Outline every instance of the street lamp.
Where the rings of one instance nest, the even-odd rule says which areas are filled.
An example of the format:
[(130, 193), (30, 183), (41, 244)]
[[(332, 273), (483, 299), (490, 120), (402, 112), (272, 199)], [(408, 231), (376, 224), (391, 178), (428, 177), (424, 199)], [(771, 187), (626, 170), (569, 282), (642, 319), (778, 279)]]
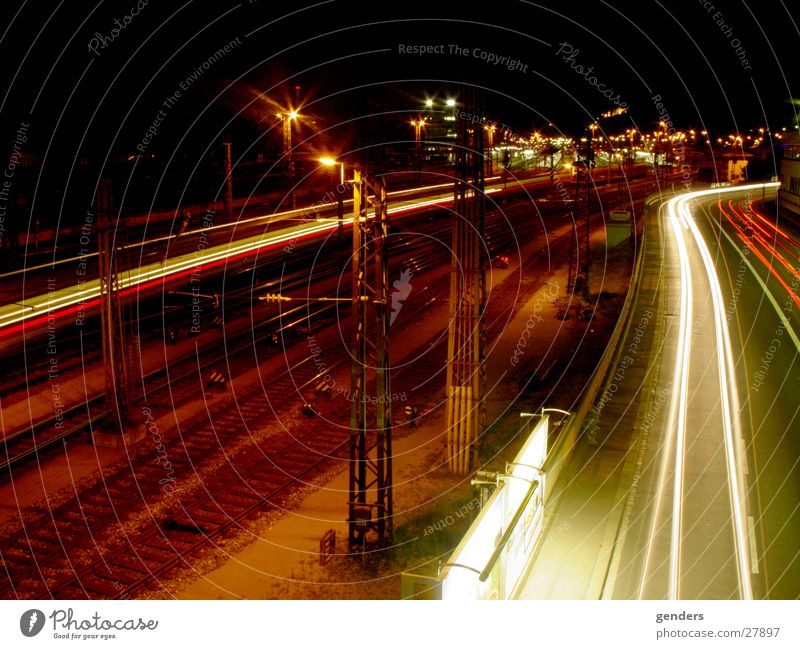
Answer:
[[(337, 217), (338, 221), (337, 230), (337, 236), (341, 238), (343, 234), (343, 223), (344, 219), (343, 204), (343, 198), (342, 191), (339, 191), (339, 187), (337, 187)], [(340, 162), (330, 157), (323, 157), (318, 159), (319, 162), (324, 165), (330, 167), (337, 165), (340, 167), (340, 187), (345, 186), (345, 175), (344, 162)]]
[(288, 161), (291, 161), (292, 154), (291, 137), (291, 122), (298, 119), (299, 115), (295, 110), (291, 110), (284, 113), (278, 113), (276, 116), (283, 122), (283, 151), (284, 155)]
[(294, 191), (295, 177), (295, 167), (292, 159), (291, 130), (291, 125), (293, 120), (297, 120), (299, 116), (295, 110), (291, 110), (285, 113), (278, 113), (277, 116), (283, 123), (283, 154), (287, 161), (287, 169), (290, 185), (290, 197), (292, 210), (296, 208), (296, 199)]
[(416, 160), (415, 165), (417, 173), (417, 182), (419, 182), (419, 174), (421, 170), (422, 159), (421, 150), (421, 134), (423, 127), (427, 126), (427, 118), (423, 117), (416, 120), (411, 120), (410, 124), (415, 128), (415, 156)]
[(417, 120), (411, 120), (410, 124), (415, 128), (415, 142), (418, 153), (420, 148), (421, 142), (421, 129), (427, 125), (427, 118), (421, 118)]
[(487, 125), (484, 127), (487, 132), (488, 138), (488, 144), (487, 167), (488, 165), (487, 175), (491, 176), (493, 173), (493, 161), (494, 133), (496, 129), (496, 126), (492, 124), (493, 125)]

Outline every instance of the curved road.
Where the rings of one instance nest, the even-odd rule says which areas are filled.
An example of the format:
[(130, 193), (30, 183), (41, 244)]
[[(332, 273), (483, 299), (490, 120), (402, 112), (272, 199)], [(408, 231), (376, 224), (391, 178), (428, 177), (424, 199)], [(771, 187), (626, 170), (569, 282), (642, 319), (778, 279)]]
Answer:
[(626, 333), (622, 338), (591, 422), (556, 490), (544, 537), (520, 596), (533, 598), (704, 599), (797, 599), (800, 592), (800, 232), (765, 212), (763, 198), (775, 198), (775, 183), (698, 191), (660, 198), (647, 215), (641, 274)]
[(663, 403), (644, 452), (636, 498), (630, 501), (630, 527), (622, 527), (620, 573), (614, 597), (705, 599), (796, 598), (800, 593), (800, 512), (798, 508), (800, 489), (800, 434), (797, 393), (800, 376), (797, 311), (799, 240), (760, 213), (751, 203), (762, 195), (761, 186), (697, 191), (666, 200), (660, 207), (661, 264), (660, 309), (655, 312), (664, 319), (663, 339), (654, 346), (649, 366), (658, 369), (657, 393)]

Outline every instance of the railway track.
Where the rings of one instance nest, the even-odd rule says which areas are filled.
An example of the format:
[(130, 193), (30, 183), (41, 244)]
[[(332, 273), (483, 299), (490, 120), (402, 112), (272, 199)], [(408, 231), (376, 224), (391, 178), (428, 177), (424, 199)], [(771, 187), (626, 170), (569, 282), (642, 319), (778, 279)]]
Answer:
[[(127, 598), (168, 575), (174, 569), (187, 566), (217, 538), (242, 525), (252, 514), (281, 508), (284, 497), (335, 461), (343, 460), (349, 437), (345, 426), (315, 426), (290, 441), (280, 434), (260, 439), (255, 431), (264, 426), (264, 413), (272, 411), (279, 420), (297, 413), (296, 395), (305, 390), (311, 392), (322, 376), (312, 356), (304, 359), (249, 395), (238, 399), (238, 407), (196, 427), (179, 437), (160, 461), (150, 446), (141, 450), (123, 467), (59, 508), (46, 511), (40, 519), (2, 541), (0, 595), (6, 598)], [(444, 367), (446, 345), (441, 342), (419, 357), (425, 360), (397, 371), (394, 385), (424, 394), (429, 401), (435, 399), (446, 375), (441, 371), (431, 380), (430, 366)], [(498, 335), (513, 315), (515, 309), (539, 288), (533, 281), (521, 289), (512, 282), (494, 294), (487, 309), (490, 338)], [(348, 360), (346, 349), (327, 354), (325, 372), (332, 372)], [(551, 253), (570, 246), (568, 233), (551, 242)]]
[[(265, 412), (273, 412), (279, 417), (291, 417), (296, 406), (295, 395), (312, 387), (320, 375), (310, 356), (282, 372), (261, 390), (239, 400), (237, 409), (230, 409), (169, 443), (151, 430), (151, 444), (142, 444), (130, 462), (63, 505), (53, 509), (30, 526), (3, 540), (0, 597), (60, 597), (68, 593), (83, 598), (110, 594), (84, 585), (81, 579), (91, 573), (100, 573), (111, 557), (123, 556), (141, 540), (144, 557), (153, 552), (145, 548), (159, 535), (181, 539), (194, 532), (196, 542), (199, 526), (189, 533), (183, 519), (196, 511), (207, 511), (215, 494), (225, 494), (216, 500), (230, 506), (222, 511), (237, 521), (236, 502), (245, 516), (249, 506), (285, 489), (289, 481), (296, 481), (300, 473), (312, 470), (313, 463), (335, 451), (329, 432), (310, 431), (287, 444), (284, 435), (274, 435), (260, 441), (258, 431), (264, 428)], [(203, 535), (220, 533), (209, 514), (197, 514), (204, 520)], [(114, 578), (120, 585), (131, 581), (123, 569)], [(343, 349), (338, 360), (329, 359), (330, 370), (346, 361)], [(178, 542), (169, 550), (173, 555), (184, 547)], [(313, 450), (314, 462), (300, 458)], [(131, 534), (130, 527), (145, 526), (143, 531)], [(143, 521), (134, 520), (144, 507)]]
[[(206, 342), (191, 355), (145, 375), (143, 391), (151, 401), (161, 395), (168, 395), (170, 404), (176, 407), (197, 395), (197, 378), (213, 368), (228, 367), (232, 357), (259, 347), (260, 342), (267, 349), (289, 348), (295, 328), (308, 321), (320, 322), (335, 309), (335, 305), (316, 305), (311, 309), (304, 305), (289, 308), (266, 321), (252, 321), (252, 327), (228, 338), (225, 351), (218, 353), (219, 344), (217, 340)], [(50, 449), (61, 445), (70, 438), (89, 432), (103, 422), (106, 415), (103, 408), (104, 400), (103, 395), (96, 395), (60, 414), (62, 418), (50, 417), (4, 437), (0, 442), (0, 472), (45, 453)], [(295, 274), (286, 282), (270, 281), (246, 290), (252, 296), (280, 286), (283, 292), (306, 286), (307, 275)], [(418, 272), (423, 272), (432, 266), (431, 256), (420, 255), (421, 245), (417, 244), (408, 248), (402, 262)], [(318, 280), (335, 274), (340, 267), (335, 262), (322, 266)], [(242, 292), (231, 293), (230, 298), (241, 298)], [(210, 353), (210, 358), (199, 361)]]
[[(298, 394), (313, 402), (322, 373), (332, 373), (350, 358), (343, 347), (325, 354), (325, 369), (321, 372), (310, 355), (248, 394), (239, 396), (236, 409), (229, 409), (182, 435), (160, 462), (154, 449), (138, 448), (127, 464), (63, 505), (47, 512), (22, 530), (1, 541), (0, 598), (66, 598), (125, 597), (149, 584), (255, 511), (266, 511), (278, 505), (277, 499), (336, 459), (350, 435), (346, 426), (331, 426), (309, 432), (288, 442), (280, 435), (253, 444), (258, 429), (264, 427), (265, 413), (273, 413), (277, 421), (297, 415)], [(179, 495), (187, 474), (193, 483), (185, 499)], [(325, 413), (327, 402), (319, 399), (321, 414), (334, 419), (337, 413)], [(407, 310), (402, 319), (413, 320), (417, 313)], [(212, 494), (226, 494), (221, 500)]]

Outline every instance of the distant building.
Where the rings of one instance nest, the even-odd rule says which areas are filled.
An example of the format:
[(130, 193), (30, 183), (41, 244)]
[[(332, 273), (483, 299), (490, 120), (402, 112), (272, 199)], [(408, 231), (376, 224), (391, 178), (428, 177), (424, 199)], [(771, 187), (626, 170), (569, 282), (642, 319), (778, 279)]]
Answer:
[(743, 182), (746, 178), (746, 169), (750, 158), (752, 158), (752, 154), (741, 152), (729, 152), (722, 156), (723, 165), (720, 171), (720, 180), (733, 183)]
[(423, 159), (427, 161), (452, 161), (452, 150), (456, 139), (457, 123), (456, 116), (457, 110), (455, 100), (447, 100), (448, 93), (443, 93), (443, 97), (425, 100), (424, 111), (419, 114), (425, 121), (425, 126), (421, 134)]
[(783, 147), (783, 153), (780, 165), (781, 177), (781, 185), (779, 189), (778, 198), (780, 212), (784, 215), (800, 219), (800, 136), (793, 134)]
[(698, 160), (696, 164), (699, 170), (698, 177), (701, 182), (721, 182), (736, 183), (744, 181), (747, 176), (747, 167), (752, 154), (742, 151), (728, 151), (724, 153), (718, 153), (712, 157)]

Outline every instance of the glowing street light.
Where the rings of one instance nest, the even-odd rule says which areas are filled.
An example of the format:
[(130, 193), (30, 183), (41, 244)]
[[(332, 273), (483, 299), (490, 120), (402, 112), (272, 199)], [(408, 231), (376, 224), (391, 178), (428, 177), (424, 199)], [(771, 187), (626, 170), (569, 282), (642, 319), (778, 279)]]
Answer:
[(490, 177), (493, 173), (493, 159), (494, 137), (494, 133), (497, 127), (493, 124), (484, 126), (488, 136), (488, 147), (487, 164), (488, 168), (487, 172)]
[(322, 157), (317, 160), (322, 164), (329, 167), (339, 165), (340, 169), (340, 185), (337, 189), (337, 218), (338, 222), (337, 229), (337, 235), (340, 239), (343, 234), (343, 224), (344, 220), (343, 203), (343, 188), (345, 185), (345, 175), (344, 162), (340, 162), (330, 157)]
[(416, 148), (419, 149), (421, 140), (421, 129), (427, 125), (427, 118), (421, 118), (417, 120), (411, 120), (410, 123), (415, 129), (415, 138)]
[(331, 167), (339, 164), (340, 170), (340, 184), (343, 185), (345, 184), (344, 175), (344, 163), (336, 160), (330, 157), (322, 157), (317, 160), (325, 166)]
[(291, 110), (285, 113), (278, 113), (276, 116), (283, 122), (283, 152), (288, 162), (291, 161), (292, 154), (291, 139), (291, 124), (293, 120), (297, 120), (299, 116), (296, 110)]

